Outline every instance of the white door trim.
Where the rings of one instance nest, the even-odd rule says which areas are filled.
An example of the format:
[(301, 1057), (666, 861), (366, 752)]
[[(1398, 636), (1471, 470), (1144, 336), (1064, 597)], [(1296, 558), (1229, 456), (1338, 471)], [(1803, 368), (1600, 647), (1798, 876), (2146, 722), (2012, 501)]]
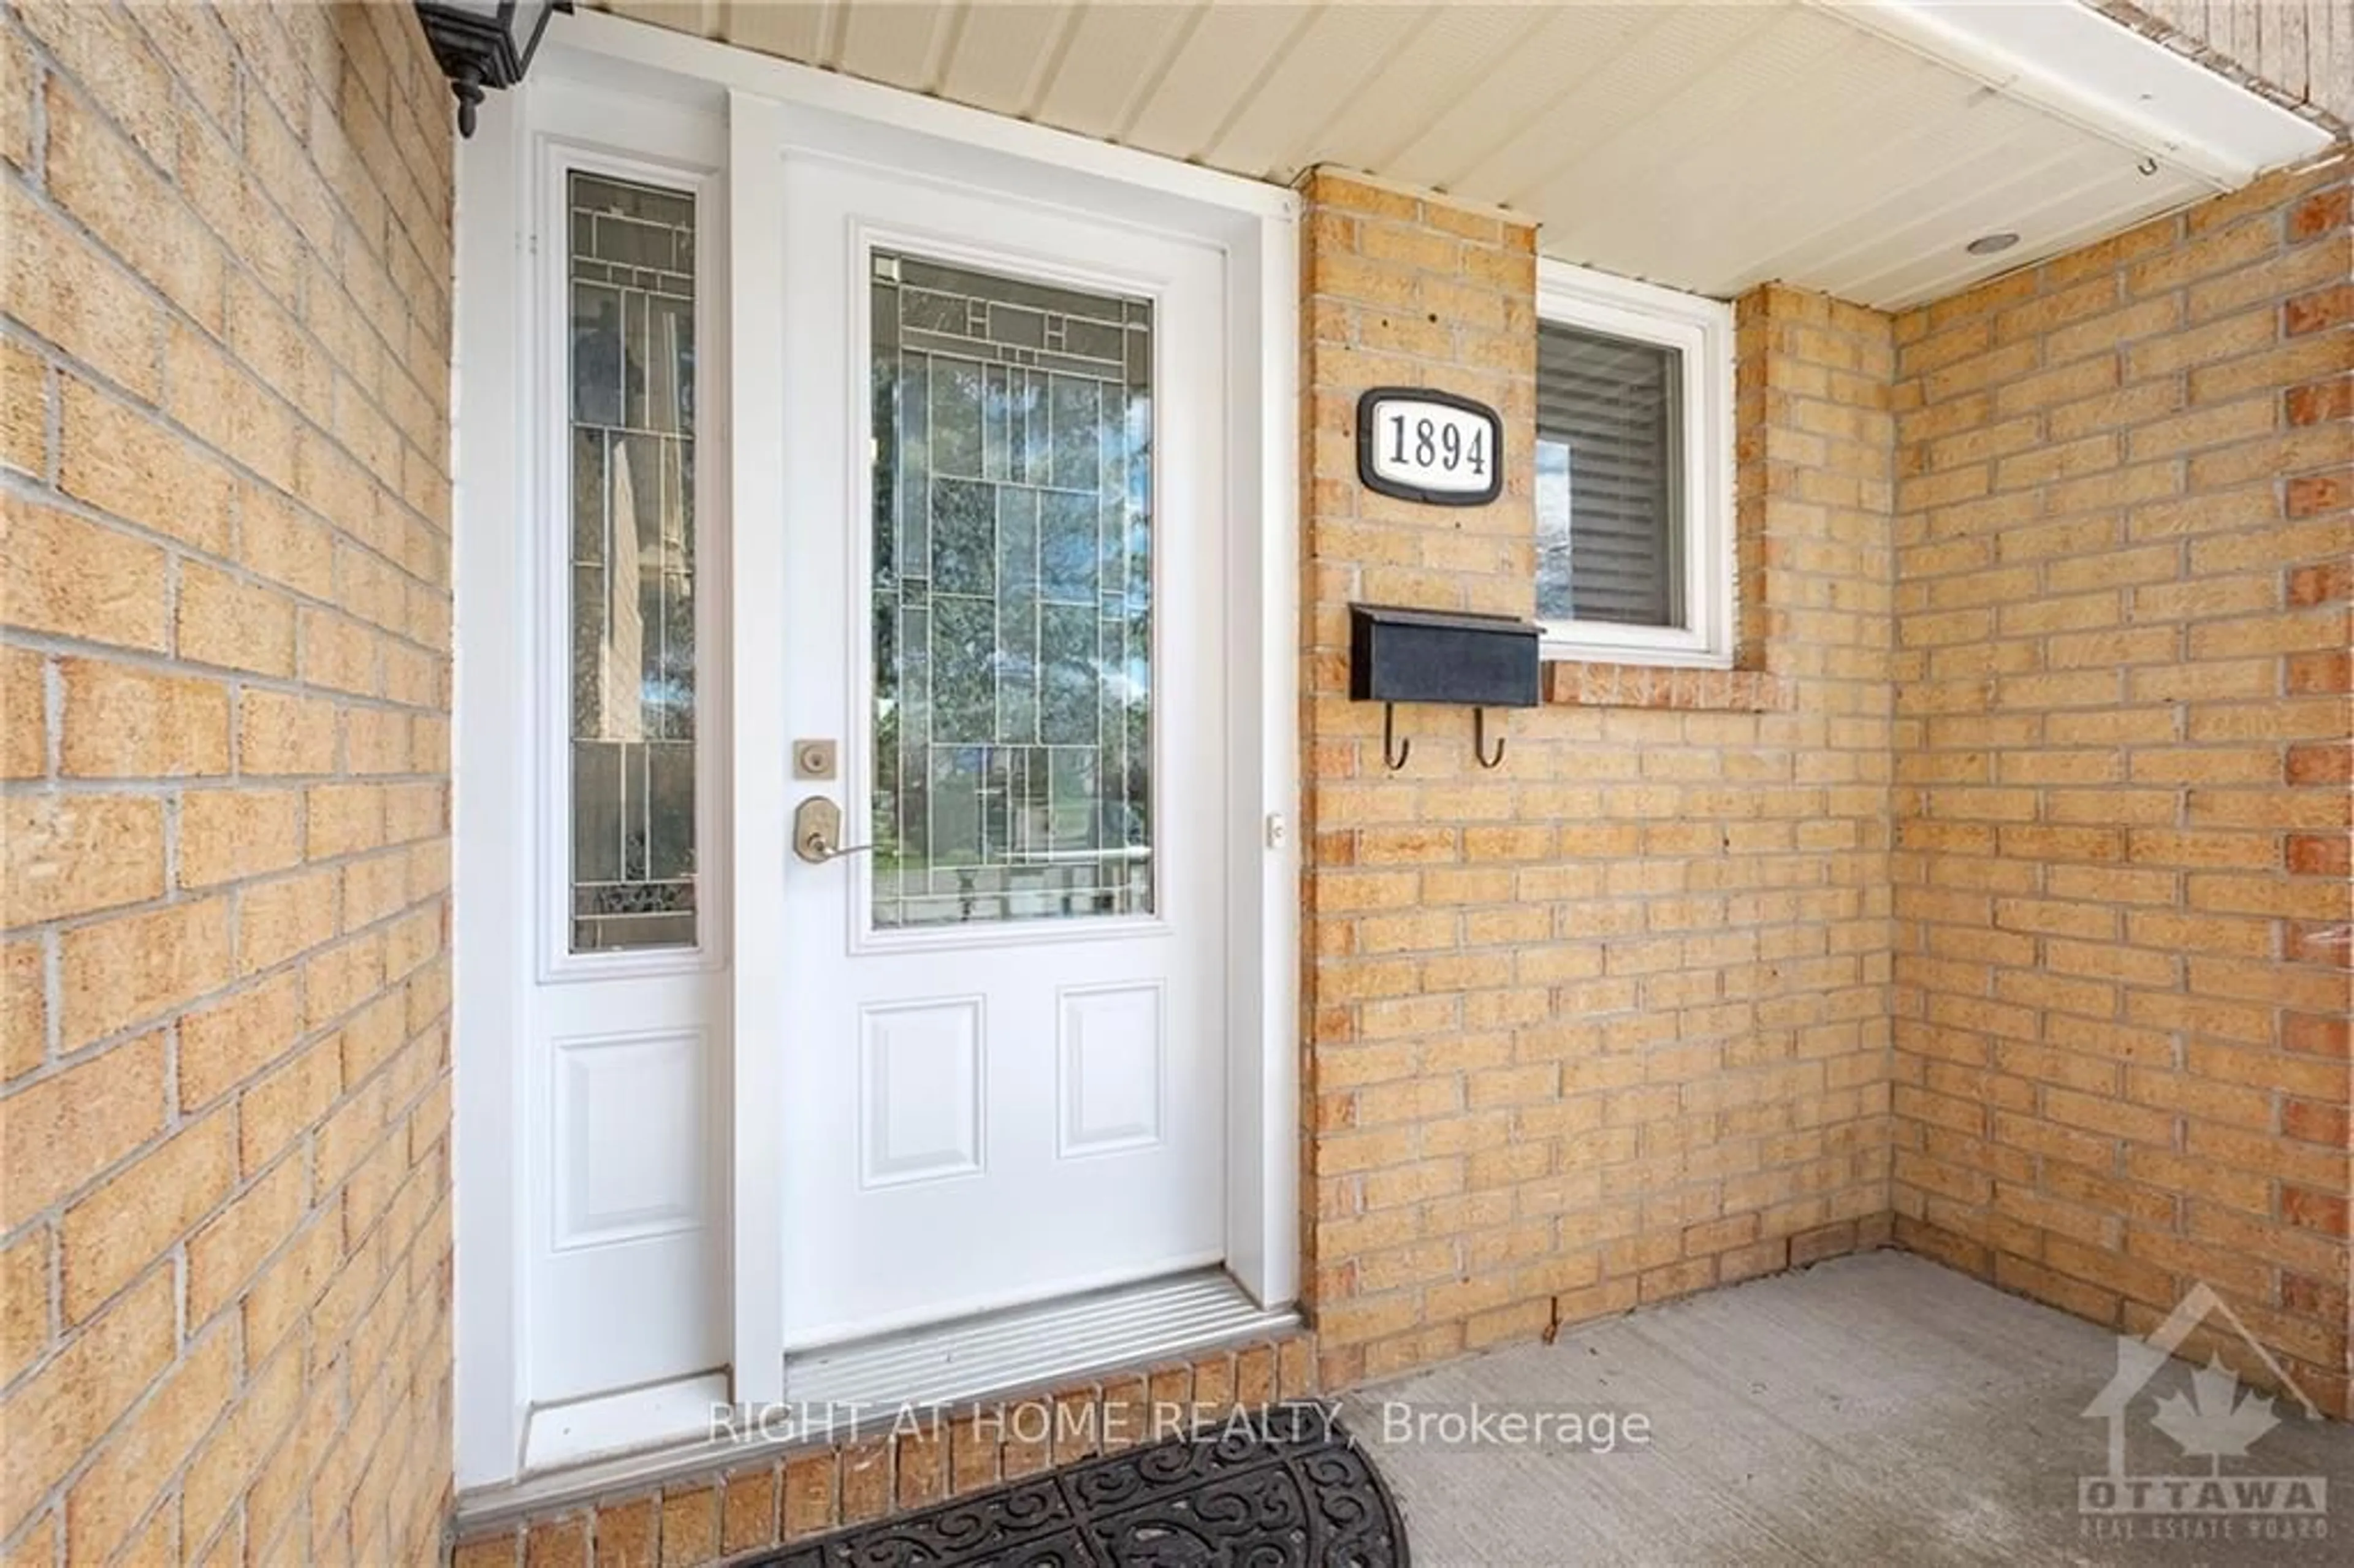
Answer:
[[(515, 1479), (529, 1409), (523, 1259), (522, 1010), (545, 938), (506, 835), (530, 809), (531, 778), (498, 767), (526, 726), (513, 700), (485, 688), (502, 660), (528, 657), (522, 604), (534, 574), (514, 519), (543, 502), (534, 490), (533, 175), (550, 103), (570, 88), (620, 94), (679, 136), (707, 143), (721, 187), (797, 133), (892, 161), (917, 155), (952, 178), (1010, 188), (1211, 240), (1226, 253), (1230, 561), (1257, 564), (1231, 582), (1228, 683), (1230, 840), (1227, 1268), (1263, 1307), (1285, 1307), (1298, 1297), (1298, 210), (1291, 192), (597, 13), (557, 17), (525, 88), (492, 97), (458, 161), (452, 500), (457, 627), (454, 974), (457, 1486), (464, 1492)], [(773, 1122), (750, 1126), (743, 1111), (782, 1093), (774, 1053), (737, 1053), (734, 1097), (734, 1397), (753, 1404), (783, 1394), (781, 1203), (749, 1197), (778, 1192)], [(713, 267), (708, 287), (758, 275), (745, 236), (780, 233), (769, 181), (733, 182), (726, 265)], [(782, 767), (781, 715), (742, 701), (743, 683), (727, 683), (731, 794), (758, 758)], [(780, 340), (781, 302), (747, 287), (713, 302), (724, 343)], [(775, 430), (778, 410), (743, 374), (760, 355), (731, 355), (724, 419)], [(773, 529), (732, 527), (724, 583), (780, 565), (758, 552), (782, 548)], [(751, 818), (732, 824), (746, 863), (783, 864), (784, 823)], [(746, 930), (747, 899), (779, 896), (777, 878), (737, 878), (728, 929)], [(732, 620), (736, 661), (782, 631), (754, 614)], [(616, 153), (634, 154), (619, 111), (604, 120)], [(748, 471), (739, 462), (729, 488), (740, 506)]]
[(527, 252), (518, 235), (530, 206), (525, 145), (505, 103), (486, 103), (482, 124), (458, 157), (451, 404), (454, 641), (467, 646), (457, 660), (452, 731), (452, 1200), (454, 1237), (455, 1480), (458, 1489), (508, 1479), (519, 1469), (525, 1416), (522, 1314), (523, 1149), (508, 1131), (518, 1123), (525, 968), (534, 947), (529, 885), (512, 876), (513, 856), (497, 852), (498, 836), (527, 810), (528, 783), (507, 770), (472, 775), (508, 750), (515, 717), (505, 704), (479, 698), (470, 679), (471, 661), (492, 659), (523, 669), (530, 637), (519, 618), (497, 619), (494, 606), (523, 602), (529, 580), (518, 540), (495, 520), (526, 494), (524, 398), (532, 362), (498, 304), (528, 297)]
[[(783, 1397), (784, 1250), (781, 1245), (783, 1160), (773, 1113), (747, 1110), (780, 1105), (785, 1092), (782, 1052), (737, 1052), (733, 1074), (732, 1301), (733, 1396), (739, 1404), (777, 1403)], [(777, 181), (736, 177), (774, 161), (780, 143), (781, 107), (772, 101), (729, 92), (730, 277), (779, 277), (782, 202)], [(782, 874), (790, 853), (788, 822), (777, 810), (746, 822), (737, 841), (739, 864), (776, 866), (776, 876), (737, 876), (733, 918), (745, 930), (781, 930), (786, 914)], [(765, 799), (775, 787), (753, 775), (754, 767), (787, 769), (788, 742), (781, 703), (749, 700), (754, 683), (737, 682), (731, 723), (735, 727), (733, 792), (737, 800)], [(775, 352), (736, 354), (730, 407), (748, 430), (783, 430), (782, 362)], [(782, 491), (783, 455), (772, 440), (741, 446), (732, 479), (731, 507), (772, 505)], [(745, 528), (735, 541), (728, 569), (731, 581), (782, 582), (786, 533), (781, 524)], [(788, 645), (780, 616), (751, 614), (737, 622), (730, 644), (730, 662), (746, 668), (784, 669)], [(782, 345), (787, 313), (780, 291), (744, 287), (732, 317), (737, 343)], [(733, 1009), (765, 1012), (767, 1005), (739, 968), (734, 978)]]

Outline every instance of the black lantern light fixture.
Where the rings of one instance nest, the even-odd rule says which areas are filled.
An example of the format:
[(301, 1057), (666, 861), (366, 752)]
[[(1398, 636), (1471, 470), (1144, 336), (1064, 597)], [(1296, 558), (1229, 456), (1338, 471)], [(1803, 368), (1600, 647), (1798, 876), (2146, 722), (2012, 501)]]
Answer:
[(459, 102), (458, 121), (461, 136), (472, 136), (485, 89), (509, 89), (521, 80), (554, 12), (572, 12), (573, 0), (416, 0), (416, 7), (430, 47)]

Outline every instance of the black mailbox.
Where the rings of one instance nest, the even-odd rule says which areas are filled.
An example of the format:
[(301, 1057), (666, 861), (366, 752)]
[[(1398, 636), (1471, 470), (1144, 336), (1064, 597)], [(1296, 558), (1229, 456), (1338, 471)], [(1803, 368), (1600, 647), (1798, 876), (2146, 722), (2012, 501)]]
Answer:
[(1491, 754), (1485, 742), (1486, 707), (1532, 707), (1540, 704), (1540, 626), (1511, 616), (1352, 604), (1352, 612), (1351, 696), (1384, 704), (1384, 758), (1393, 770), (1405, 766), (1411, 747), (1394, 736), (1394, 705), (1401, 702), (1468, 705), (1474, 708), (1474, 753), (1482, 767), (1497, 767), (1504, 755), (1501, 737)]
[(1509, 707), (1534, 706), (1540, 703), (1540, 627), (1514, 617), (1352, 604), (1351, 694), (1357, 700)]

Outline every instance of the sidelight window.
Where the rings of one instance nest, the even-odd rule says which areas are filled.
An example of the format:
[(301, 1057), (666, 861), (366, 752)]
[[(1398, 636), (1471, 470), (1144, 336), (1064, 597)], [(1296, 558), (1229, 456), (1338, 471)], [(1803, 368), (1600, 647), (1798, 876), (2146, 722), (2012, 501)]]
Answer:
[(695, 215), (694, 196), (575, 170), (567, 175), (568, 262), (570, 762), (570, 949), (578, 952), (691, 947), (697, 941), (696, 858)]

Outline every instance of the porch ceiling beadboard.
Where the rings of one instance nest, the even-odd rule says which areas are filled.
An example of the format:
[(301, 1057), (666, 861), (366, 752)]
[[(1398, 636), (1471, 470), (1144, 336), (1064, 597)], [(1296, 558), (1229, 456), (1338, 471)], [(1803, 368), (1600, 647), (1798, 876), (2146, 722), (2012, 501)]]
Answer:
[[(2120, 117), (2147, 121), (2140, 138), (2086, 111), (2020, 58), (1989, 54), (1952, 9), (1896, 0), (1840, 8), (1793, 0), (1714, 5), (1228, 4), (1202, 0), (1048, 5), (933, 0), (801, 4), (761, 0), (591, 0), (596, 7), (784, 58), (1235, 173), (1280, 182), (1328, 162), (1534, 217), (1544, 254), (1723, 298), (1776, 278), (1886, 309), (1917, 304), (2235, 184), (2172, 132), (2205, 115), (2222, 83), (2178, 60), (2088, 11), (2072, 24), (2101, 29), (2090, 42), (2122, 50), (2126, 88)], [(2253, 99), (2221, 109), (2238, 125), (2251, 111), (2282, 117), (2256, 139), (2295, 147), (2308, 127)], [(2020, 233), (2021, 244), (1995, 257), (1969, 256), (1967, 241), (1998, 229)]]

